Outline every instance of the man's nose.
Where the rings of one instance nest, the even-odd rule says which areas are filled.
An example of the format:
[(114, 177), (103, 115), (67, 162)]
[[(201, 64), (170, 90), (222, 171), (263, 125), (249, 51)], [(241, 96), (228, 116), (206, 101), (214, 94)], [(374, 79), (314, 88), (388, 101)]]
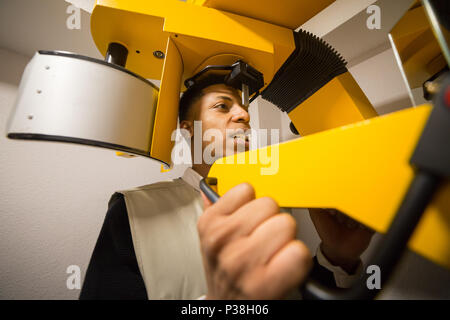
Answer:
[(235, 122), (245, 123), (249, 123), (250, 119), (250, 118), (249, 114), (247, 110), (240, 106), (236, 106), (235, 111), (234, 111), (232, 120)]

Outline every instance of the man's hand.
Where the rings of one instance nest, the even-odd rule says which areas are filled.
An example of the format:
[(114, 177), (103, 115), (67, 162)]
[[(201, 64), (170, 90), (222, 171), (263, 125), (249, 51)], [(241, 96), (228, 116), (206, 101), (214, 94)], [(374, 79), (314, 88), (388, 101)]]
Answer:
[(292, 215), (280, 213), (277, 203), (271, 198), (260, 198), (255, 200), (254, 189), (248, 184), (241, 184), (228, 191), (214, 205), (202, 194), (204, 202), (204, 212), (198, 222), (198, 228), (208, 288), (207, 299), (282, 299), (305, 280), (312, 265), (311, 256), (306, 246), (295, 238), (296, 232), (296, 223)]
[(316, 209), (309, 209), (311, 218), (322, 241), (321, 246), (322, 252), (329, 261), (334, 265), (342, 267), (347, 273), (352, 274), (360, 263), (360, 255), (367, 249), (374, 232), (336, 210)]

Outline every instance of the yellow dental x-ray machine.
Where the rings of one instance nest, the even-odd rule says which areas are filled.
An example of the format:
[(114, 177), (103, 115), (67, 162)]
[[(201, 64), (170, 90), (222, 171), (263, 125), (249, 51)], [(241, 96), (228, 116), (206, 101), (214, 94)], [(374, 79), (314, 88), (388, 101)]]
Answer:
[[(450, 82), (443, 80), (450, 61), (448, 45), (448, 15), (437, 14), (437, 1), (425, 0), (415, 3), (391, 33), (390, 37), (409, 83), (421, 82), (434, 98), (434, 104), (419, 106), (379, 117), (345, 66), (345, 61), (329, 44), (307, 32), (294, 30), (333, 2), (329, 0), (249, 0), (245, 1), (229, 0), (97, 0), (91, 19), (92, 36), (105, 61), (63, 52), (39, 51), (28, 65), (23, 76), (15, 111), (8, 128), (8, 138), (60, 141), (94, 145), (149, 157), (169, 166), (172, 146), (171, 134), (176, 129), (180, 91), (208, 72), (229, 72), (227, 82), (241, 90), (246, 104), (260, 94), (290, 116), (292, 130), (301, 134), (301, 138), (267, 147), (267, 152), (279, 151), (279, 171), (274, 175), (260, 175), (263, 162), (239, 164), (235, 157), (258, 157), (256, 149), (215, 163), (208, 175), (215, 178), (217, 191), (220, 196), (238, 183), (250, 181), (255, 188), (257, 197), (272, 196), (282, 207), (335, 208), (367, 226), (387, 235), (371, 263), (380, 265), (385, 280), (406, 246), (438, 264), (450, 269)], [(305, 297), (326, 298), (369, 298), (375, 296), (361, 283), (338, 296), (310, 282), (304, 288)], [(212, 199), (216, 196), (204, 182), (201, 186)], [(161, 79), (160, 89), (145, 79)]]

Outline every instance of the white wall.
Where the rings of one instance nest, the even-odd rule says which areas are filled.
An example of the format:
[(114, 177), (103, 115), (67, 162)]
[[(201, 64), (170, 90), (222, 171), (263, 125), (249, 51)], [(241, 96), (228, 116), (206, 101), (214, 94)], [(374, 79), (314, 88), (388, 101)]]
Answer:
[(0, 299), (77, 299), (80, 290), (68, 290), (66, 286), (66, 268), (70, 265), (79, 265), (84, 274), (101, 227), (107, 208), (107, 202), (114, 191), (151, 183), (156, 181), (175, 177), (181, 174), (182, 167), (165, 174), (160, 174), (160, 165), (152, 160), (144, 158), (127, 159), (116, 156), (114, 151), (85, 146), (46, 142), (8, 140), (5, 136), (7, 119), (13, 106), (17, 91), (17, 87), (28, 58), (5, 50), (0, 49), (0, 215)]
[(402, 78), (400, 70), (397, 63), (392, 49), (388, 49), (350, 68), (349, 70), (377, 111), (380, 115), (395, 111), (412, 106), (412, 103), (409, 98), (406, 86)]

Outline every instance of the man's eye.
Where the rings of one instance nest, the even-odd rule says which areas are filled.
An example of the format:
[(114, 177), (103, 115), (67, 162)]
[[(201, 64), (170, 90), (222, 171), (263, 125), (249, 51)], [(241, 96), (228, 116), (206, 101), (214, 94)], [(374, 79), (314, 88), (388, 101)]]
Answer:
[(215, 106), (215, 108), (220, 109), (226, 110), (227, 109), (227, 105), (222, 103), (223, 104), (219, 104)]

